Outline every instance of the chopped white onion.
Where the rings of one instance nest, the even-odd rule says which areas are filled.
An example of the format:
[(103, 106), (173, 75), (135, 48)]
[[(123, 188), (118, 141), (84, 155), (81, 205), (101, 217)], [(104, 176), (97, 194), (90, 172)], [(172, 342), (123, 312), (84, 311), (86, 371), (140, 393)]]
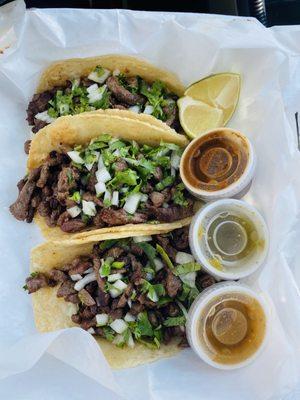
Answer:
[(90, 328), (86, 331), (91, 334), (95, 334), (95, 331), (93, 327)]
[(176, 169), (173, 167), (171, 167), (171, 176), (175, 177), (176, 175)]
[(116, 157), (120, 157), (121, 154), (119, 149), (116, 149), (113, 153), (114, 156)]
[(80, 157), (80, 153), (77, 151), (70, 151), (66, 153), (68, 154), (68, 155), (71, 159), (73, 161), (78, 164), (84, 164), (84, 160)]
[(144, 235), (142, 236), (137, 236), (133, 237), (133, 240), (135, 243), (148, 242), (152, 240), (152, 236), (148, 235)]
[(98, 162), (98, 170), (103, 168), (104, 167), (105, 167), (103, 160), (103, 159), (102, 155), (99, 155)]
[(136, 105), (129, 107), (128, 110), (135, 113), (140, 113), (140, 106)]
[(128, 324), (122, 319), (115, 319), (110, 325), (110, 326), (116, 333), (121, 334), (128, 328)]
[(119, 69), (115, 69), (113, 72), (113, 76), (118, 76), (120, 74), (120, 70)]
[(84, 164), (85, 166), (88, 170), (89, 171), (92, 169), (93, 165), (93, 163), (89, 163), (89, 164), (86, 163)]
[(123, 207), (125, 211), (129, 213), (129, 214), (133, 214), (135, 213), (137, 209), (141, 198), (141, 194), (139, 193), (136, 193), (129, 195)]
[(132, 335), (130, 331), (128, 339), (127, 344), (130, 348), (134, 348), (135, 347), (135, 343)]
[(119, 193), (118, 191), (114, 191), (112, 195), (111, 205), (116, 206), (120, 205), (119, 204)]
[(91, 282), (96, 280), (96, 276), (94, 272), (92, 273), (87, 275), (80, 280), (76, 282), (75, 286), (74, 284), (74, 288), (77, 292), (78, 291), (82, 290), (85, 286), (86, 285)]
[(107, 281), (110, 282), (114, 282), (118, 280), (118, 279), (122, 279), (123, 275), (120, 273), (114, 273), (116, 274), (111, 274), (107, 277)]
[(123, 282), (123, 281), (119, 279), (119, 280), (116, 281), (113, 285), (114, 288), (119, 291), (122, 292), (127, 288), (127, 284)]
[(164, 208), (168, 208), (169, 207), (168, 203), (163, 203), (162, 207)]
[(96, 83), (92, 85), (88, 87), (87, 86), (87, 90), (88, 94), (90, 94), (98, 90), (98, 86)]
[(162, 269), (163, 267), (164, 269), (164, 265), (162, 261), (158, 258), (154, 258), (153, 261), (155, 265), (155, 270), (158, 271)]
[(153, 113), (154, 107), (151, 105), (146, 105), (143, 113), (150, 115)]
[(110, 180), (111, 178), (111, 176), (109, 172), (105, 166), (104, 166), (96, 172), (96, 177), (98, 182), (102, 182), (104, 183)]
[(85, 275), (93, 272), (94, 271), (93, 267), (88, 268), (87, 270), (85, 270), (83, 274), (85, 274)]
[(39, 120), (43, 121), (50, 124), (51, 123), (55, 121), (56, 119), (57, 118), (52, 118), (48, 113), (48, 111), (44, 111), (44, 112), (39, 113), (35, 115), (35, 118)]
[(132, 306), (132, 301), (133, 300), (129, 299), (128, 298), (127, 303), (130, 309)]
[(102, 98), (107, 86), (106, 85), (102, 85), (99, 89), (97, 84), (93, 84), (95, 85), (91, 85), (88, 89), (87, 87), (89, 103), (92, 104), (96, 102), (96, 101), (100, 101)]
[(70, 278), (74, 281), (78, 281), (82, 279), (82, 276), (79, 274), (72, 274), (74, 275), (70, 275)]
[(106, 189), (104, 197), (104, 201), (109, 202), (111, 202), (111, 193), (108, 189), (107, 191)]
[(136, 317), (130, 313), (128, 311), (124, 318), (125, 321), (128, 322), (134, 322), (136, 319)]
[(60, 115), (68, 114), (69, 112), (69, 105), (65, 103), (61, 104), (59, 107), (59, 111)]
[(178, 169), (180, 164), (180, 157), (177, 153), (176, 151), (172, 151), (171, 157), (170, 162), (171, 160), (171, 166), (176, 169)]
[(98, 195), (104, 193), (106, 190), (106, 186), (104, 182), (98, 182), (95, 186), (96, 194)]
[(195, 288), (195, 286), (196, 272), (190, 272), (186, 274), (184, 274), (179, 276), (183, 283), (184, 283), (190, 287), (193, 288)]
[(89, 216), (95, 216), (96, 214), (96, 207), (94, 202), (90, 201), (88, 201), (82, 200), (82, 205), (83, 213)]
[(113, 344), (117, 346), (120, 345), (124, 345), (125, 341), (124, 343), (124, 339), (123, 335), (119, 334), (117, 334), (113, 340), (112, 343)]
[(104, 313), (100, 313), (102, 314), (97, 314), (96, 317), (96, 325), (99, 326), (103, 326), (107, 325), (109, 317), (108, 318), (108, 314)]
[(119, 294), (123, 293), (118, 290), (112, 287), (109, 291), (109, 293), (112, 298), (116, 298), (117, 297), (121, 295)]
[(110, 71), (106, 69), (103, 68), (103, 73), (99, 76), (98, 72), (96, 70), (91, 72), (88, 76), (88, 79), (101, 84), (105, 82), (105, 81), (108, 77), (110, 75)]
[(175, 262), (178, 264), (185, 264), (190, 262), (194, 262), (195, 260), (193, 256), (193, 255), (190, 254), (185, 252), (178, 251), (175, 258)]
[(146, 194), (141, 194), (141, 200), (139, 201), (144, 202), (146, 202), (147, 201), (149, 196)]
[(81, 212), (81, 208), (77, 206), (73, 206), (73, 207), (67, 209), (67, 211), (70, 215), (73, 218), (77, 217)]

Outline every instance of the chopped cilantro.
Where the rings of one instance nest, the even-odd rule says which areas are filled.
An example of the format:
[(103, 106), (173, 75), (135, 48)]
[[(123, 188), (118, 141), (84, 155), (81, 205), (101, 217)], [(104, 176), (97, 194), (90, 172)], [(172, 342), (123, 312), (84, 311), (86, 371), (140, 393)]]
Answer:
[(180, 275), (201, 270), (201, 265), (196, 262), (188, 262), (188, 263), (177, 265), (175, 269), (175, 275)]
[(72, 195), (72, 196), (69, 197), (69, 199), (74, 201), (75, 202), (79, 204), (81, 200), (81, 196), (79, 191), (75, 191)]
[(173, 317), (168, 317), (163, 323), (164, 326), (169, 327), (177, 326), (181, 326), (185, 325), (186, 320), (185, 316), (181, 315), (183, 316)]
[(172, 198), (175, 204), (177, 204), (186, 207), (188, 206), (188, 201), (186, 200), (183, 192), (185, 188), (183, 183), (177, 184), (175, 192), (173, 194)]
[(165, 188), (172, 185), (175, 179), (176, 178), (172, 176), (168, 176), (165, 178), (160, 182), (155, 185), (155, 189), (159, 191), (161, 191)]

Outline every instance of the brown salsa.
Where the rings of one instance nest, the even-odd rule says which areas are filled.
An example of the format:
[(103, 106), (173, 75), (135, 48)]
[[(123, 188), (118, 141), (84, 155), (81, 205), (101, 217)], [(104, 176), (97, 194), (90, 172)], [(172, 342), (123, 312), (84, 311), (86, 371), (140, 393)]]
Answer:
[(205, 135), (193, 141), (189, 146), (187, 150), (183, 155), (181, 173), (188, 184), (196, 189), (211, 191), (215, 191), (223, 189), (234, 183), (241, 177), (245, 170), (249, 159), (249, 153), (248, 144), (242, 136), (233, 131), (223, 130), (219, 130)]

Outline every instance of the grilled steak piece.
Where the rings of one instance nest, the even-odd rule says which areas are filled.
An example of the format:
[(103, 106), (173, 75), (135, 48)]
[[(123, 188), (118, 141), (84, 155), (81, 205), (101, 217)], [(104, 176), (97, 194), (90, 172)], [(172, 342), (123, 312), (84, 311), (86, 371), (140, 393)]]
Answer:
[(109, 89), (117, 100), (118, 100), (122, 103), (125, 103), (129, 105), (144, 104), (146, 100), (142, 95), (132, 93), (120, 84), (117, 77), (113, 76), (111, 76), (107, 79), (106, 83)]
[(73, 233), (81, 231), (86, 225), (86, 222), (85, 222), (80, 219), (73, 219), (69, 220), (64, 220), (60, 226), (62, 230), (63, 231), (69, 233)]
[(96, 304), (96, 303), (92, 296), (91, 295), (86, 289), (83, 289), (79, 291), (78, 296), (82, 304), (86, 305), (87, 306), (92, 306)]
[(180, 251), (187, 249), (189, 245), (189, 228), (188, 226), (186, 227), (175, 230), (172, 234), (172, 242), (176, 249)]
[(77, 292), (74, 288), (74, 284), (72, 281), (68, 280), (68, 281), (63, 282), (59, 288), (57, 292), (57, 297), (65, 297), (69, 295), (77, 293)]
[(181, 290), (182, 285), (181, 280), (170, 271), (169, 271), (167, 275), (166, 282), (166, 290), (169, 296), (173, 298), (176, 297), (177, 294), (179, 290)]
[(31, 140), (27, 140), (26, 142), (25, 140), (24, 147), (24, 152), (28, 155), (30, 150)]
[(48, 102), (52, 99), (53, 95), (56, 91), (56, 88), (55, 90), (51, 90), (47, 91), (37, 94), (34, 95), (28, 106), (27, 113), (27, 120), (30, 126), (31, 125), (35, 125), (35, 115), (46, 110), (48, 107)]
[(162, 206), (164, 202), (165, 199), (163, 194), (159, 192), (155, 192), (155, 191), (151, 193), (149, 197), (150, 197), (150, 199), (153, 204), (153, 206), (158, 208)]
[(158, 221), (163, 222), (171, 222), (185, 218), (193, 215), (193, 209), (191, 206), (183, 207), (172, 205), (167, 208), (157, 208), (153, 206), (148, 206), (148, 210)]
[(26, 220), (29, 214), (30, 206), (30, 202), (34, 192), (36, 186), (36, 182), (40, 174), (40, 168), (37, 168), (31, 171), (26, 182), (19, 193), (17, 200), (9, 207), (10, 211), (16, 219), (21, 220)]
[(69, 275), (73, 275), (78, 274), (82, 275), (86, 270), (92, 267), (92, 265), (90, 261), (82, 259), (83, 258), (76, 258), (72, 263), (72, 268), (68, 271)]
[(128, 166), (125, 160), (120, 159), (114, 163), (114, 169), (117, 171), (123, 171), (127, 169), (128, 167)]
[(115, 259), (119, 258), (123, 253), (124, 255), (125, 250), (122, 247), (114, 246), (112, 248), (107, 251), (106, 256), (109, 257), (113, 257)]
[(47, 276), (42, 273), (36, 273), (38, 274), (34, 274), (34, 276), (31, 276), (26, 279), (26, 286), (29, 294), (33, 293), (40, 289), (49, 285), (49, 281), (47, 277)]
[(133, 273), (131, 277), (131, 281), (137, 286), (141, 284), (144, 277), (144, 274), (142, 269), (142, 265), (136, 258), (133, 254), (129, 254), (130, 260), (131, 260), (131, 264), (133, 269)]
[(100, 216), (101, 214), (101, 218), (108, 226), (123, 225), (129, 223), (137, 224), (146, 222), (148, 218), (147, 214), (141, 213), (136, 213), (132, 215), (127, 214), (125, 210), (121, 209), (115, 210), (111, 208), (106, 208), (101, 211)]
[(59, 174), (57, 186), (58, 193), (62, 192), (65, 193), (65, 192), (69, 193), (70, 190), (76, 188), (76, 182), (79, 178), (79, 172), (76, 170), (70, 167), (64, 167)]
[(54, 281), (57, 282), (63, 282), (69, 279), (66, 273), (60, 270), (56, 269), (52, 269), (49, 274), (50, 278)]

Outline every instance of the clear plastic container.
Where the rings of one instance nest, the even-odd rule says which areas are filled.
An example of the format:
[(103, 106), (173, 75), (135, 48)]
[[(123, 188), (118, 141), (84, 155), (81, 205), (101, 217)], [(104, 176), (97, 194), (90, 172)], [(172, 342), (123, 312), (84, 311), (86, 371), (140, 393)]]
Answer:
[(185, 150), (181, 158), (180, 167), (180, 172), (181, 178), (188, 191), (194, 196), (207, 202), (223, 198), (241, 198), (246, 194), (250, 187), (254, 175), (256, 163), (256, 157), (254, 149), (248, 138), (240, 132), (229, 128), (218, 128), (192, 140)]
[(269, 334), (269, 318), (270, 310), (263, 298), (257, 293), (245, 285), (235, 282), (221, 282), (206, 289), (196, 298), (189, 311), (186, 326), (187, 336), (190, 346), (194, 351), (203, 361), (216, 368), (230, 370), (243, 367), (254, 361), (264, 348)]
[(223, 199), (207, 204), (196, 213), (190, 226), (189, 237), (190, 248), (197, 261), (202, 265), (205, 270), (219, 280), (236, 280), (248, 276), (256, 271), (264, 262), (268, 251), (269, 243), (269, 233), (265, 222), (262, 216), (254, 207), (243, 201), (234, 199)]

